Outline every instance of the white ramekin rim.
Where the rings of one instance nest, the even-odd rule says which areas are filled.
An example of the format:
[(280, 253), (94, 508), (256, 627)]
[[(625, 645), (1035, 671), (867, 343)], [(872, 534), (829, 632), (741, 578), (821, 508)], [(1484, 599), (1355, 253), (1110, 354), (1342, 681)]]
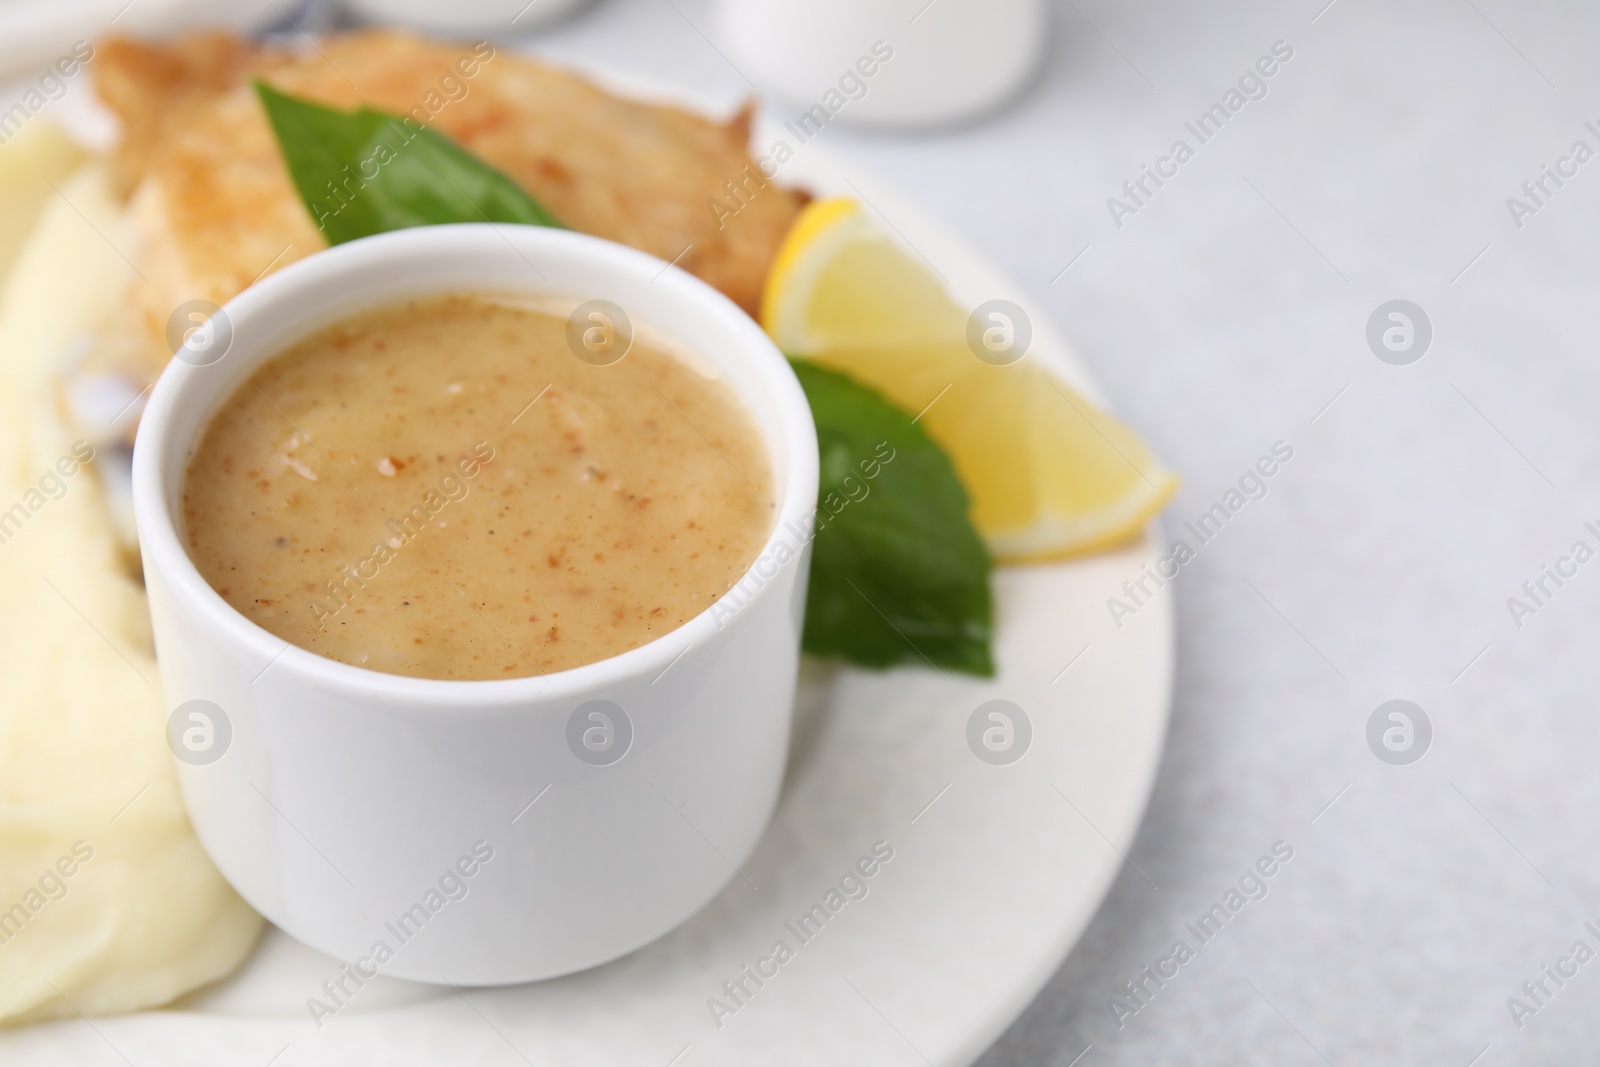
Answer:
[[(133, 458), (133, 497), (144, 569), (160, 572), (169, 593), (260, 660), (262, 670), (285, 671), (352, 700), (393, 709), (499, 710), (522, 704), (572, 698), (658, 675), (719, 630), (719, 612), (737, 622), (751, 598), (765, 595), (765, 580), (726, 606), (744, 583), (743, 577), (725, 595), (679, 627), (636, 648), (596, 662), (553, 673), (500, 680), (437, 680), (386, 673), (343, 663), (287, 642), (248, 619), (208, 585), (184, 548), (169, 501), (168, 472), (172, 450), (192, 447), (170, 431), (171, 415), (200, 387), (198, 375), (207, 369), (174, 359), (160, 376), (141, 418)], [(335, 246), (294, 263), (252, 285), (222, 307), (235, 336), (303, 293), (331, 286), (402, 256), (453, 254), (478, 246), (503, 250), (508, 242), (516, 249), (583, 257), (623, 276), (632, 276), (715, 313), (749, 350), (749, 358), (775, 391), (787, 461), (773, 455), (775, 482), (783, 486), (771, 532), (744, 577), (782, 543), (792, 548), (796, 530), (810, 531), (815, 512), (819, 461), (815, 426), (805, 394), (786, 359), (756, 322), (726, 296), (691, 274), (643, 252), (607, 240), (561, 229), (499, 224), (457, 224), (399, 230)], [(207, 407), (202, 428), (231, 393), (225, 390)], [(368, 299), (350, 308), (350, 314), (383, 302)], [(443, 286), (437, 292), (459, 292), (474, 286)], [(694, 337), (678, 337), (693, 347)]]

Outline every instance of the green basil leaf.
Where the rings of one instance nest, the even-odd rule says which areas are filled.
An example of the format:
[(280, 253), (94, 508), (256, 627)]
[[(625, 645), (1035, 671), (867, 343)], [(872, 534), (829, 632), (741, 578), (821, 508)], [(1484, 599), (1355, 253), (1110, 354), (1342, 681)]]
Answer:
[(876, 668), (911, 662), (992, 677), (992, 609), (989, 584), (992, 560), (969, 518), (967, 496), (947, 456), (907, 414), (848, 377), (798, 360), (791, 361), (813, 411), (820, 449), (820, 494), (803, 642), (806, 651)]
[(287, 95), (258, 80), (254, 86), (274, 131), (292, 179), (310, 214), (332, 245), (387, 231), (431, 224), (471, 222), (497, 222), (552, 226), (561, 224), (507, 175), (476, 158), (442, 135), (400, 117), (367, 107), (346, 113)]

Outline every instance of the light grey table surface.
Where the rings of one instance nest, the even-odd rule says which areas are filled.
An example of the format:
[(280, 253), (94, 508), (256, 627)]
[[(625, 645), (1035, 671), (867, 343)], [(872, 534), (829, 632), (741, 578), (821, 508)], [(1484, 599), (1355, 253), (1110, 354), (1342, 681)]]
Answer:
[[(1585, 163), (1518, 226), (1506, 201), (1581, 140), (1598, 151), (1600, 10), (1575, 3), (1462, 0), (1185, 3), (1059, 0), (1047, 63), (1035, 84), (1006, 110), (968, 128), (910, 137), (828, 127), (827, 144), (846, 163), (888, 179), (1000, 264), (1075, 342), (1119, 410), (1184, 477), (1173, 526), (1208, 509), (1279, 439), (1295, 456), (1177, 579), (1178, 667), (1171, 733), (1146, 821), (1125, 868), (1077, 949), (981, 1064), (1123, 1064), (1570, 1064), (1600, 1057), (1600, 959), (1586, 962), (1537, 1004), (1520, 989), (1600, 929), (1595, 625), (1600, 561), (1588, 563), (1519, 621), (1506, 602), (1581, 539), (1600, 550), (1600, 481), (1596, 350), (1600, 159)], [(556, 55), (587, 53), (733, 100), (746, 84), (701, 34), (710, 16), (700, 0), (602, 0), (590, 11), (528, 41)], [(1186, 130), (1280, 39), (1294, 58), (1119, 229), (1105, 202)], [(1108, 1005), (1120, 986), (1163, 957), (1195, 921), (1280, 839), (1295, 852), (1253, 901), (1119, 1027)], [(1434, 727), (1428, 754), (1411, 766), (1387, 766), (1368, 748), (1366, 722), (1383, 701), (1414, 700)], [(1422, 360), (1402, 367), (1379, 361), (1365, 339), (1369, 315), (1397, 297), (1421, 306), (1435, 334)], [(1506, 1001), (1516, 995), (1537, 1010), (1515, 1021)]]

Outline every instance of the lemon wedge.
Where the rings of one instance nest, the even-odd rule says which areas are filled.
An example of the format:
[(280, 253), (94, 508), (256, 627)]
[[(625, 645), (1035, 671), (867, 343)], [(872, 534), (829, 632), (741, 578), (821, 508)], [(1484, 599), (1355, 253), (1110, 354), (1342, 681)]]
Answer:
[(787, 354), (831, 367), (873, 388), (911, 414), (949, 454), (972, 500), (972, 519), (998, 561), (1008, 562), (1067, 557), (1109, 548), (1135, 538), (1176, 492), (1179, 480), (1156, 461), (1136, 434), (1026, 356), (1028, 326), (1019, 308), (981, 308), (975, 316), (955, 302), (933, 270), (878, 228), (854, 200), (832, 199), (811, 203), (795, 223), (774, 261), (763, 293), (762, 326)]

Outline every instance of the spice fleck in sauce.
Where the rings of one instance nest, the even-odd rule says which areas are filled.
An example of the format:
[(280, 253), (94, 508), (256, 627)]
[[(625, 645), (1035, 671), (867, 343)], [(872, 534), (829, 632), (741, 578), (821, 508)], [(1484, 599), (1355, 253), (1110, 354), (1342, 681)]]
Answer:
[(698, 615), (744, 575), (768, 536), (775, 515), (769, 459), (754, 422), (729, 386), (637, 336), (623, 359), (606, 367), (585, 363), (566, 346), (566, 320), (509, 299), (458, 294), (397, 304), (360, 315), (317, 333), (267, 362), (216, 414), (191, 458), (182, 498), (186, 541), (201, 575), (238, 611), (289, 643), (346, 663), (389, 673), (435, 679), (506, 679), (573, 668), (641, 646)]

